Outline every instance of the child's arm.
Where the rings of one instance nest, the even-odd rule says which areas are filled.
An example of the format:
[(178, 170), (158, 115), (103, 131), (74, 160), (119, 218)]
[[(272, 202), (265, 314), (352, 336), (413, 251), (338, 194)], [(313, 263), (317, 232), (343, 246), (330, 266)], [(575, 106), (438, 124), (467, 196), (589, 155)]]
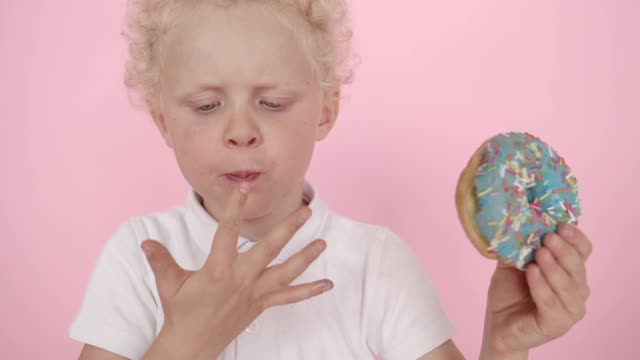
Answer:
[(129, 360), (128, 358), (121, 356), (101, 348), (97, 347), (87, 344), (86, 343), (83, 347), (78, 360)]
[(463, 355), (456, 346), (452, 340), (447, 341), (430, 352), (419, 358), (418, 360), (463, 360), (465, 359)]
[[(590, 292), (587, 284), (585, 262), (591, 253), (591, 243), (584, 234), (574, 226), (562, 224), (557, 234), (549, 234), (545, 239), (545, 247), (536, 253), (536, 265), (530, 266), (525, 273), (510, 266), (499, 263), (493, 276), (489, 290), (482, 349), (481, 348), (480, 360), (527, 360), (529, 349), (557, 338), (569, 331), (572, 326), (583, 318), (586, 312), (585, 304)], [(433, 351), (423, 356), (418, 360), (438, 360), (463, 359), (462, 355), (450, 340)]]
[[(587, 284), (585, 263), (591, 252), (591, 243), (581, 231), (572, 225), (559, 226), (558, 233), (549, 234), (545, 239), (545, 246), (536, 253), (536, 265), (531, 265), (525, 273), (510, 266), (499, 263), (491, 280), (488, 296), (485, 324), (480, 360), (527, 360), (528, 350), (562, 336), (585, 316), (585, 303), (589, 295), (589, 288)], [(465, 358), (450, 338), (428, 352), (432, 344), (427, 335), (436, 331), (431, 323), (436, 323), (445, 328), (439, 309), (432, 304), (427, 305), (429, 299), (435, 298), (435, 294), (419, 292), (422, 280), (412, 282), (413, 295), (406, 298), (404, 288), (398, 286), (402, 278), (409, 278), (412, 273), (421, 274), (420, 264), (401, 247), (385, 251), (387, 261), (382, 263), (382, 275), (399, 273), (403, 276), (385, 282), (388, 286), (387, 291), (392, 292), (387, 313), (396, 315), (375, 323), (383, 328), (391, 326), (386, 333), (391, 339), (383, 338), (373, 342), (374, 348), (390, 344), (395, 344), (390, 351), (383, 352), (382, 359), (417, 358), (421, 360), (457, 360)], [(406, 270), (398, 263), (383, 265), (393, 258), (400, 259), (410, 271)], [(422, 312), (428, 308), (434, 308), (427, 317)], [(424, 331), (425, 335), (416, 337), (416, 330)], [(385, 299), (382, 293), (377, 298), (380, 302)], [(423, 349), (423, 353), (415, 354), (418, 349)], [(442, 335), (453, 336), (449, 331)], [(430, 289), (431, 285), (427, 283), (425, 289)], [(399, 297), (405, 299), (398, 304)]]

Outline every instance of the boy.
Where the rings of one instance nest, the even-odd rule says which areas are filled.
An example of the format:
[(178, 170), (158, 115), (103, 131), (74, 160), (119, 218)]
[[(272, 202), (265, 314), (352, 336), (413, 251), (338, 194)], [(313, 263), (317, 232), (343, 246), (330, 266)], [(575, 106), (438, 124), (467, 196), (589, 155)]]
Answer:
[[(166, 144), (174, 150), (180, 170), (191, 187), (186, 207), (128, 219), (110, 239), (97, 262), (80, 312), (70, 331), (73, 338), (87, 344), (80, 355), (81, 359), (216, 359), (373, 359), (372, 352), (385, 359), (455, 359), (463, 357), (451, 340), (455, 332), (416, 256), (389, 229), (358, 223), (330, 212), (305, 176), (316, 142), (326, 138), (338, 117), (340, 86), (349, 80), (347, 57), (350, 31), (346, 25), (346, 5), (341, 1), (190, 1), (144, 0), (133, 18), (127, 84), (142, 91), (149, 110)], [(526, 274), (499, 264), (490, 288), (482, 355), (483, 359), (524, 359), (528, 349), (559, 336), (583, 316), (588, 293), (583, 265), (590, 252), (588, 239), (572, 226), (561, 227), (562, 237), (554, 234), (547, 238), (548, 247), (538, 252), (538, 265), (531, 266)]]

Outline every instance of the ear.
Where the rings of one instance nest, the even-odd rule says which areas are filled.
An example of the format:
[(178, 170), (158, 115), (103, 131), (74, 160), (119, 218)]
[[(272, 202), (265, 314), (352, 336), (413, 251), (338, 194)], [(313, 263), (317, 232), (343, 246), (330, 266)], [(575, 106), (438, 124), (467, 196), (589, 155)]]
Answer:
[(339, 113), (340, 107), (340, 91), (338, 88), (337, 90), (330, 92), (328, 96), (325, 96), (320, 122), (319, 122), (316, 135), (316, 141), (321, 141), (325, 139), (328, 135), (333, 127), (337, 119)]
[(170, 132), (168, 131), (167, 124), (165, 120), (165, 116), (164, 113), (156, 110), (154, 111), (152, 110), (151, 114), (155, 124), (164, 140), (168, 147), (173, 148), (173, 146)]

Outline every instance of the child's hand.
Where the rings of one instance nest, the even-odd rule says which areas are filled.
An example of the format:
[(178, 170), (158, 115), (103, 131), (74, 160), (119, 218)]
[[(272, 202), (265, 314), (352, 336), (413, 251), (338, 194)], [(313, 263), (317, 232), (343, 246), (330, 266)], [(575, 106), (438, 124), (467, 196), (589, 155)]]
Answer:
[(239, 254), (236, 247), (240, 231), (239, 221), (247, 196), (237, 189), (232, 195), (214, 238), (210, 254), (201, 270), (189, 271), (179, 267), (169, 252), (159, 242), (147, 240), (142, 244), (143, 248), (151, 248), (147, 258), (154, 272), (165, 318), (163, 328), (144, 358), (149, 359), (214, 359), (221, 354), (226, 346), (266, 309), (273, 306), (298, 302), (320, 294), (331, 288), (332, 282), (325, 281), (289, 286), (318, 256), (326, 246), (324, 241), (315, 241), (283, 263), (266, 268), (294, 234), (310, 216), (310, 210), (305, 207), (291, 214), (283, 223), (276, 227), (250, 250)]
[(592, 246), (587, 237), (576, 226), (561, 224), (557, 233), (549, 233), (544, 240), (544, 246), (536, 252), (536, 264), (532, 264), (527, 268), (526, 273), (506, 265), (499, 263), (493, 275), (489, 289), (481, 359), (526, 358), (527, 350), (562, 336), (576, 323), (584, 317), (586, 312), (585, 303), (590, 294), (586, 276), (585, 262), (590, 255)]

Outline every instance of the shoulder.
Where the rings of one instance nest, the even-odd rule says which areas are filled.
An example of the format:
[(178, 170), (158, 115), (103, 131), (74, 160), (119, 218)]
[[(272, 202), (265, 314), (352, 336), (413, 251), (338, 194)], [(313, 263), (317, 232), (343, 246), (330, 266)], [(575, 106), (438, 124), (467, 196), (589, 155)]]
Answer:
[[(419, 258), (409, 245), (390, 228), (386, 226), (357, 221), (344, 216), (332, 214), (326, 219), (328, 223), (319, 237), (327, 240), (329, 253), (333, 262), (332, 266), (352, 272), (358, 270), (362, 275), (363, 285), (371, 295), (375, 297), (389, 285), (397, 286), (411, 277), (419, 282), (425, 279), (416, 279), (426, 275)], [(395, 280), (401, 280), (400, 284)]]
[[(150, 238), (174, 234), (188, 232), (189, 226), (188, 212), (186, 206), (178, 206), (163, 211), (159, 211), (141, 215), (130, 216), (127, 221), (137, 238)], [(160, 241), (162, 239), (153, 239)]]
[(412, 252), (408, 244), (403, 240), (393, 231), (388, 227), (381, 225), (357, 221), (342, 215), (331, 213), (327, 220), (323, 233), (340, 240), (335, 242), (335, 246), (354, 248), (362, 250), (365, 254), (372, 255), (379, 254), (386, 251), (401, 252)]
[(368, 346), (384, 360), (415, 359), (431, 351), (452, 337), (457, 330), (446, 314), (431, 279), (416, 252), (400, 237), (388, 227), (360, 223), (342, 218), (338, 220), (350, 236), (355, 234), (356, 242), (349, 238), (348, 243), (359, 243), (365, 254), (360, 254), (364, 261), (362, 309), (364, 329)]
[(111, 258), (117, 259), (138, 272), (146, 272), (147, 264), (146, 260), (140, 246), (142, 242), (148, 239), (159, 241), (169, 249), (180, 252), (177, 248), (180, 244), (184, 244), (184, 241), (176, 241), (184, 238), (189, 235), (189, 229), (186, 218), (186, 212), (184, 207), (175, 207), (170, 209), (146, 214), (137, 215), (133, 215), (120, 222), (111, 234), (104, 246), (103, 253), (112, 253)]
[(110, 240), (110, 245), (118, 249), (129, 250), (133, 247), (139, 247), (144, 240), (151, 239), (159, 241), (166, 245), (166, 240), (174, 237), (173, 235), (189, 232), (188, 218), (186, 209), (183, 205), (169, 209), (145, 214), (132, 215), (120, 223)]
[(390, 229), (384, 226), (359, 221), (340, 215), (334, 213), (330, 213), (327, 219), (320, 236), (330, 242), (331, 246), (344, 255), (352, 254), (360, 258), (375, 258), (379, 256), (385, 246), (385, 242), (392, 242), (401, 241)]

